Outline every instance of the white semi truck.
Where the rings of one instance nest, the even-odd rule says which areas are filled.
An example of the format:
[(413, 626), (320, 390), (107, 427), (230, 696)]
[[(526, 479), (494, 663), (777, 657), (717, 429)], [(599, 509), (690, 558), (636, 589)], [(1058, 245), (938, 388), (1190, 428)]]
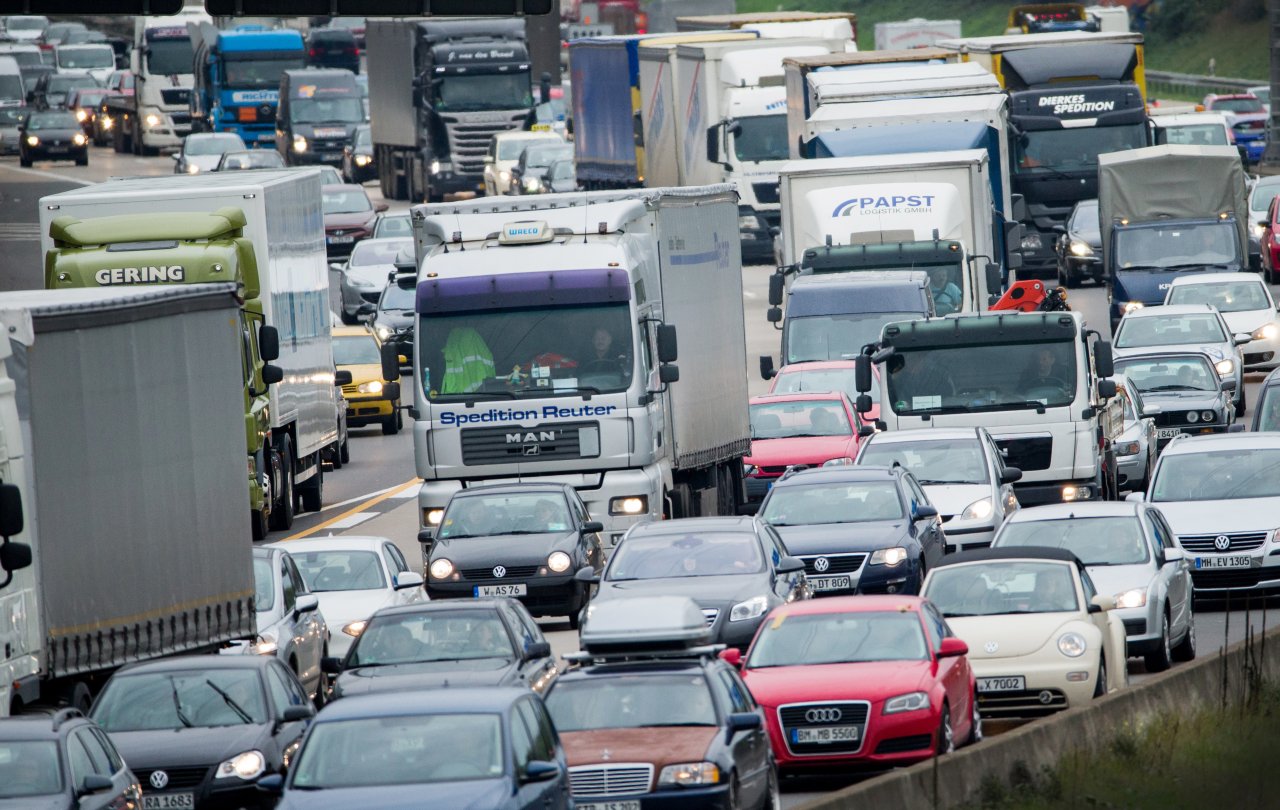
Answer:
[(38, 703), (65, 702), (84, 710), (109, 673), (123, 664), (172, 654), (210, 652), (229, 641), (254, 637), (255, 619), (242, 442), (232, 440), (243, 431), (242, 345), (237, 290), (231, 283), (168, 287), (7, 292), (0, 305), (0, 536), (0, 718)]
[[(240, 435), (247, 429), (264, 430), (248, 474), (257, 478), (261, 501), (251, 505), (255, 521), (267, 521), (271, 529), (282, 530), (291, 527), (297, 505), (307, 512), (320, 509), (323, 497), (322, 452), (340, 443), (330, 334), (329, 283), (318, 171), (281, 170), (131, 178), (82, 187), (43, 198), (40, 202), (42, 250), (46, 255), (56, 247), (49, 228), (55, 219), (68, 216), (84, 221), (104, 216), (134, 215), (141, 217), (168, 212), (216, 213), (227, 207), (239, 209), (246, 215), (243, 233), (252, 243), (258, 268), (262, 324), (275, 327), (279, 340), (279, 358), (273, 362), (283, 371), (283, 379), (269, 388), (268, 420), (264, 428), (241, 426)], [(153, 283), (158, 280), (155, 266), (103, 276), (114, 285)], [(166, 244), (148, 246), (162, 259)], [(172, 275), (173, 267), (159, 267)], [(174, 281), (181, 281), (181, 266)], [(253, 321), (257, 313), (245, 313)]]
[(495, 208), (488, 200), (414, 207), (412, 216), (420, 256), (413, 402), (415, 459), (423, 484), (419, 493), (425, 553), (449, 498), (464, 487), (520, 480), (566, 482), (578, 489), (593, 518), (604, 523), (603, 539), (610, 550), (629, 526), (646, 519), (735, 513), (743, 498), (743, 458), (750, 446), (737, 198), (731, 186), (718, 186), (530, 196)]

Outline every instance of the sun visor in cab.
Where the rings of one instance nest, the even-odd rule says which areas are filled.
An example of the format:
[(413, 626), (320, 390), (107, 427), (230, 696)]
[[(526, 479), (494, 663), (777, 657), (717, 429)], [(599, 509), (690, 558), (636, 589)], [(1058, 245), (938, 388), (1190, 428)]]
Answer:
[(621, 270), (605, 269), (582, 269), (542, 272), (430, 279), (419, 282), (417, 296), (417, 312), (424, 315), (465, 311), (524, 308), (531, 305), (550, 306), (614, 303), (630, 301), (630, 287), (627, 273)]

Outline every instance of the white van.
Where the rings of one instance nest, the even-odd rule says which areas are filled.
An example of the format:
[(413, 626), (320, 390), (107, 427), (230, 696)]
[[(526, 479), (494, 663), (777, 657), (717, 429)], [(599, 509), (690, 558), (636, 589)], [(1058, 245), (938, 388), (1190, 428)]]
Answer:
[(1230, 127), (1224, 114), (1212, 112), (1196, 112), (1172, 115), (1155, 115), (1150, 119), (1154, 132), (1154, 144), (1176, 144), (1229, 146), (1233, 144)]
[(115, 53), (111, 45), (99, 44), (58, 45), (55, 50), (55, 66), (58, 73), (76, 75), (90, 75), (100, 83), (104, 83), (108, 75), (116, 69)]
[(0, 107), (22, 106), (25, 102), (26, 93), (17, 60), (7, 55), (0, 55)]

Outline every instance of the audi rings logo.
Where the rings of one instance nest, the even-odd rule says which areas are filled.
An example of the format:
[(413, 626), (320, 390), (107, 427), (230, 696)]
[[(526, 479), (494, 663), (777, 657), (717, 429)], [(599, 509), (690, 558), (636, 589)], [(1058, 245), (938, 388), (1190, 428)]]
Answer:
[(1214, 538), (1214, 548), (1220, 551), (1226, 551), (1230, 549), (1231, 543), (1230, 537), (1226, 535), (1219, 535)]
[(818, 557), (814, 563), (814, 567), (817, 572), (826, 572), (830, 566), (829, 560), (825, 557)]
[(506, 576), (507, 571), (505, 567), (501, 565), (493, 567), (492, 573), (495, 578), (502, 578)]
[(842, 717), (842, 710), (838, 708), (810, 708), (805, 713), (805, 718), (807, 722), (814, 724), (831, 723), (835, 723), (840, 721)]
[(162, 770), (157, 770), (151, 774), (148, 781), (152, 787), (158, 790), (163, 789), (169, 784), (169, 778), (168, 773)]

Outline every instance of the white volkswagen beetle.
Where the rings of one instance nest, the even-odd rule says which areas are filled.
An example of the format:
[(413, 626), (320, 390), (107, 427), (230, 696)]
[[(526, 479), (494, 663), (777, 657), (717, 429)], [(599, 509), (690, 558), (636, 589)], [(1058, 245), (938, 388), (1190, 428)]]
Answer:
[(950, 555), (927, 575), (921, 594), (940, 609), (954, 633), (970, 647), (969, 659), (977, 679), (979, 707), (984, 717), (1036, 717), (1076, 706), (1127, 684), (1125, 629), (1110, 595), (1099, 595), (1082, 563), (1068, 550), (1025, 546), (976, 550)]

